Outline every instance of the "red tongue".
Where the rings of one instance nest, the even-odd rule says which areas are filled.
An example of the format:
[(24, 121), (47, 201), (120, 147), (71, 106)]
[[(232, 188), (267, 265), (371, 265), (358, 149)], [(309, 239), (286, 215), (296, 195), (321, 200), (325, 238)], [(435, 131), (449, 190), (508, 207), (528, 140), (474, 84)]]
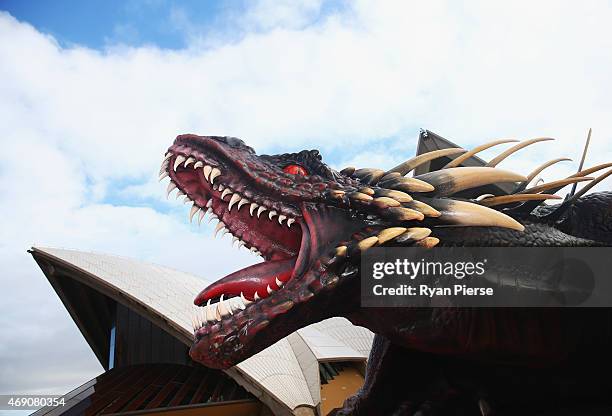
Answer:
[(276, 283), (276, 277), (284, 283), (288, 281), (292, 273), (295, 264), (296, 258), (291, 258), (283, 260), (268, 261), (244, 268), (229, 275), (210, 285), (206, 288), (195, 298), (194, 303), (197, 305), (203, 305), (208, 299), (212, 299), (223, 295), (240, 295), (242, 292), (247, 299), (253, 300), (256, 290), (260, 298), (264, 298), (268, 296), (267, 288), (268, 284), (272, 290), (280, 289)]

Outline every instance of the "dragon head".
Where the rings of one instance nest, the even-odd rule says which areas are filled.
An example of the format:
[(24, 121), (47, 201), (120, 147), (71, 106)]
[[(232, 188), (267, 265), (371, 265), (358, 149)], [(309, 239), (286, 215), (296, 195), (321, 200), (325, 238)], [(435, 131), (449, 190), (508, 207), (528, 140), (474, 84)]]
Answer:
[[(339, 172), (324, 164), (317, 150), (277, 155), (258, 155), (240, 139), (228, 137), (180, 135), (168, 150), (160, 172), (161, 178), (169, 177), (168, 194), (176, 189), (192, 204), (190, 219), (201, 221), (207, 213), (219, 221), (215, 233), (229, 233), (237, 243), (264, 258), (262, 262), (235, 272), (206, 287), (194, 300), (201, 312), (194, 322), (195, 341), (190, 351), (191, 358), (209, 367), (227, 368), (247, 358), (303, 326), (333, 316), (350, 316), (359, 310), (359, 259), (361, 253), (371, 247), (385, 245), (434, 247), (437, 243), (487, 245), (541, 245), (540, 234), (552, 231), (578, 245), (610, 244), (611, 193), (601, 193), (595, 204), (582, 204), (588, 209), (595, 209), (598, 222), (586, 227), (597, 229), (596, 239), (589, 239), (584, 228), (569, 220), (567, 212), (577, 208), (585, 189), (552, 212), (536, 212), (549, 207), (541, 204), (544, 199), (555, 198), (554, 192), (567, 184), (590, 180), (586, 175), (611, 165), (601, 165), (563, 180), (530, 188), (525, 187), (539, 172), (525, 176), (496, 168), (494, 162), (484, 167), (460, 167), (461, 162), (489, 147), (510, 141), (495, 141), (468, 151), (458, 148), (437, 150), (413, 158), (389, 170), (347, 168)], [(404, 176), (420, 165), (441, 157), (455, 157), (442, 169), (413, 177)], [(477, 195), (481, 188), (494, 183), (513, 183), (517, 191), (510, 195)], [(515, 145), (516, 150), (542, 138)], [(608, 172), (585, 188), (600, 181)]]

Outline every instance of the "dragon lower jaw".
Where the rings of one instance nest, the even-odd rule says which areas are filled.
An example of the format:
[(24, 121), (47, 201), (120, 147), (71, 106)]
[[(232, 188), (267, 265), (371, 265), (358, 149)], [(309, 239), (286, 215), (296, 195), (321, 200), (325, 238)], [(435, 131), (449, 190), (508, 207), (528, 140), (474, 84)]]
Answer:
[[(339, 240), (355, 231), (356, 222), (347, 218), (343, 211), (321, 205), (302, 204), (301, 237), (300, 250), (296, 256), (276, 260), (272, 259), (235, 272), (219, 280), (202, 291), (194, 302), (201, 307), (195, 330), (195, 341), (190, 351), (191, 358), (209, 367), (226, 368), (265, 348), (294, 331), (316, 321), (341, 314), (329, 304), (329, 290), (326, 294), (320, 293), (324, 289), (321, 283), (326, 272), (320, 261), (321, 257), (334, 248)], [(252, 289), (258, 292), (263, 287), (267, 288), (262, 295), (250, 299), (243, 295)], [(340, 308), (345, 307), (343, 303), (333, 302)]]

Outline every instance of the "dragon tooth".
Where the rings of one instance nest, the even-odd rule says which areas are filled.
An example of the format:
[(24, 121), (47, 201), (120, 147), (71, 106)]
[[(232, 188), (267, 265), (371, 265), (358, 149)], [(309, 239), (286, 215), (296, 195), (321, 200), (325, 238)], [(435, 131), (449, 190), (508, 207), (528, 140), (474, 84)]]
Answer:
[(232, 305), (237, 309), (244, 310), (246, 307), (246, 305), (245, 305), (240, 297), (235, 297), (230, 299), (230, 308)]
[(221, 295), (220, 301), (217, 305), (217, 315), (221, 317), (224, 317), (230, 314), (234, 315), (230, 308), (228, 308), (226, 303), (223, 299), (223, 295)]
[(221, 237), (222, 237), (227, 234), (230, 233), (230, 235), (231, 235), (230, 231), (226, 228), (224, 228), (221, 232)]
[(183, 202), (185, 204), (192, 202), (190, 198), (188, 197), (190, 196), (185, 195)]
[(159, 170), (159, 174), (160, 176), (163, 172), (168, 170), (169, 163), (170, 162), (167, 161), (163, 162)]
[(216, 184), (214, 184), (212, 188), (213, 188), (213, 190), (217, 191), (218, 188)]
[(180, 196), (184, 196), (185, 194), (184, 192), (179, 189), (178, 189), (176, 197), (177, 200)]
[(198, 206), (194, 203), (191, 209), (189, 215), (189, 219), (191, 223), (192, 221), (194, 216), (199, 210), (200, 212), (200, 207)]
[[(224, 190), (225, 188), (223, 184), (219, 184), (218, 187), (218, 191), (220, 192)], [(212, 186), (215, 187), (216, 187), (216, 185)]]
[(285, 283), (281, 281), (277, 278), (279, 277), (275, 277), (275, 281), (278, 288), (280, 289), (284, 284)]
[(241, 196), (237, 193), (234, 193), (231, 198), (228, 207), (228, 209), (231, 213), (232, 206), (236, 203), (241, 200)]
[(234, 236), (232, 238), (232, 245), (234, 245), (239, 239), (238, 237)]
[(194, 164), (193, 169), (195, 169), (200, 168), (204, 166), (203, 162), (202, 161), (198, 161)]
[(211, 173), (210, 176), (210, 182), (213, 183), (214, 183), (214, 179), (220, 175), (221, 175), (221, 171), (219, 169), (215, 168), (213, 168)]
[(282, 224), (282, 223), (287, 217), (284, 215), (279, 215), (278, 220), (279, 224), (283, 225)]
[(258, 204), (253, 202), (253, 203), (250, 204), (249, 211), (251, 216), (253, 216), (253, 213), (256, 207), (257, 208), (259, 206)]
[(170, 157), (171, 158), (173, 154), (172, 152), (167, 152), (165, 155), (163, 160), (164, 162), (169, 161)]
[(219, 302), (212, 307), (210, 308), (213, 310), (212, 312), (216, 321), (221, 321), (222, 317), (222, 316), (219, 310)]
[(165, 169), (159, 176), (158, 181), (160, 181), (169, 176), (168, 172)]
[(166, 194), (167, 199), (168, 199), (170, 194), (173, 190), (177, 188), (176, 184), (174, 182), (170, 181), (167, 187)]
[(255, 301), (257, 301), (261, 299), (260, 296), (259, 296), (257, 291), (255, 291), (254, 298)]
[(188, 157), (186, 161), (184, 163), (184, 167), (188, 167), (188, 166), (196, 161), (195, 158), (194, 158), (190, 156), (191, 157)]
[(209, 199), (206, 205), (206, 208), (211, 208), (212, 206), (213, 200), (211, 199), (213, 198)]
[(198, 225), (200, 225), (207, 211), (201, 210), (198, 215)]
[(250, 202), (246, 198), (242, 197), (238, 204), (237, 210), (239, 211), (242, 206)]
[(225, 188), (227, 189), (224, 189), (221, 195), (220, 199), (222, 200), (226, 197), (225, 196), (232, 194), (232, 192), (228, 189), (230, 188)]
[(206, 305), (205, 312), (205, 316), (207, 321), (213, 323), (211, 322), (215, 322), (217, 320), (215, 315), (214, 308), (214, 307), (210, 305), (210, 303)]
[(249, 250), (254, 253), (258, 252), (257, 251), (257, 249), (253, 246), (254, 247), (250, 247)]
[(267, 209), (265, 207), (261, 206), (258, 209), (257, 214), (257, 218), (259, 218), (262, 212), (263, 212)]
[(295, 221), (295, 219), (291, 218), (289, 220), (288, 218), (287, 225), (288, 227), (292, 227), (291, 226)]
[(214, 219), (218, 219), (217, 215), (213, 213), (212, 213), (208, 221), (206, 222), (209, 223)]
[(226, 301), (227, 305), (226, 305), (229, 312), (232, 316), (234, 314), (234, 310), (238, 308), (234, 305), (233, 304), (232, 299), (229, 299)]
[(201, 169), (203, 169), (204, 175), (207, 181), (209, 181), (209, 177), (212, 170), (212, 167), (208, 165), (206, 165)]
[(185, 157), (182, 155), (177, 155), (176, 159), (175, 159), (173, 167), (174, 171), (176, 171), (176, 170), (181, 163), (185, 161)]
[(215, 228), (214, 232), (214, 236), (216, 237), (219, 231), (222, 230), (226, 230), (225, 225), (222, 221), (219, 221), (219, 222)]
[(268, 294), (271, 295), (274, 291), (275, 290), (271, 289), (270, 285), (268, 284), (266, 289)]
[(251, 303), (253, 303), (253, 302), (245, 298), (243, 292), (240, 293), (240, 298), (245, 306)]
[(278, 214), (275, 210), (271, 210), (269, 213), (269, 220), (272, 220), (273, 217)]

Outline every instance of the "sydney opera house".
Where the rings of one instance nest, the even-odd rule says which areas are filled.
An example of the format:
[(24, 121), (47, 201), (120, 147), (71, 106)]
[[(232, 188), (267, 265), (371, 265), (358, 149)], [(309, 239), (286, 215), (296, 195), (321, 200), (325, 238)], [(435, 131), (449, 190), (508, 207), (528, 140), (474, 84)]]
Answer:
[(232, 368), (224, 371), (210, 369), (192, 361), (187, 353), (192, 340), (192, 318), (195, 314), (194, 297), (208, 283), (199, 277), (164, 267), (127, 258), (62, 249), (33, 247), (30, 251), (104, 369), (102, 374), (65, 395), (65, 407), (39, 409), (34, 415), (203, 415), (325, 415), (337, 407), (363, 384), (363, 375), (373, 336), (369, 330), (354, 326), (344, 318), (332, 318), (301, 329)]

